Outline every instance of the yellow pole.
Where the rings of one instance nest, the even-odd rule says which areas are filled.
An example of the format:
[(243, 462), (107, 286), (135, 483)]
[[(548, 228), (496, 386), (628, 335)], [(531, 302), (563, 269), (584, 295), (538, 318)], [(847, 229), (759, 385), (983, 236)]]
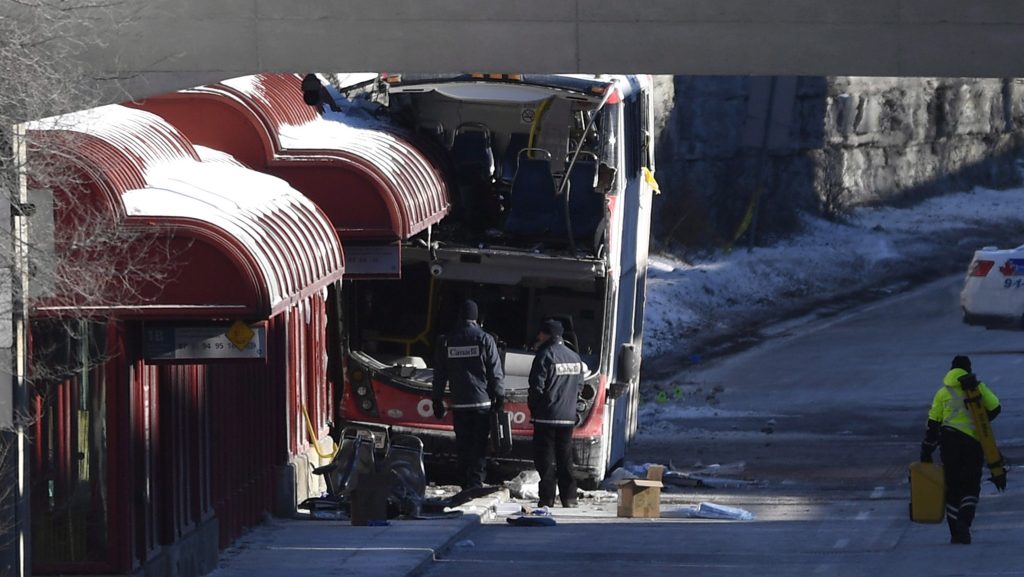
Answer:
[(320, 451), (319, 443), (316, 433), (306, 409), (304, 405), (301, 405), (301, 410), (304, 417), (310, 442), (318, 456), (322, 459), (333, 460), (340, 448), (340, 444), (335, 445), (334, 451), (326, 455)]

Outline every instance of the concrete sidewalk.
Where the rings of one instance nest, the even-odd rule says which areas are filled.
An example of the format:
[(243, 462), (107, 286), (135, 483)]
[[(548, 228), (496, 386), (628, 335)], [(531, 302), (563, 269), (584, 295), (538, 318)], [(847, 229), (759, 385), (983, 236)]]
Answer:
[(421, 520), (391, 520), (388, 526), (351, 526), (349, 520), (287, 519), (273, 518), (255, 528), (221, 553), (216, 569), (207, 575), (211, 577), (271, 577), (301, 575), (316, 577), (343, 575), (402, 577), (415, 573), (432, 562), (480, 524), (482, 518), (492, 518), (499, 504), (509, 500), (508, 490), (501, 489), (451, 509), (463, 512), (463, 516), (455, 519)]
[(436, 520), (392, 520), (390, 526), (354, 527), (346, 520), (273, 519), (254, 529), (221, 554), (217, 569), (208, 575), (212, 577), (282, 577), (296, 575), (322, 576), (345, 575), (401, 577), (414, 572), (458, 541), (464, 535), (480, 524), (479, 515), (467, 514), (458, 519)]

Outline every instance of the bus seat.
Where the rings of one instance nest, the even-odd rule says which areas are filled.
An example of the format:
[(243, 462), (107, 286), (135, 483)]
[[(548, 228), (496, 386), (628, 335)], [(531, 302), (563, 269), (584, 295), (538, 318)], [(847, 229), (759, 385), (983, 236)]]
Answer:
[(562, 325), (564, 330), (563, 335), (563, 341), (576, 352), (579, 353), (579, 346), (578, 339), (572, 315), (555, 315), (550, 318), (559, 321)]
[(519, 154), (516, 173), (514, 177), (510, 194), (510, 209), (505, 225), (505, 231), (510, 234), (523, 236), (550, 235), (555, 232), (564, 214), (561, 203), (556, 194), (555, 184), (551, 171), (550, 153), (542, 149), (523, 149)]
[(578, 338), (575, 332), (567, 331), (563, 333), (563, 340), (567, 346), (575, 352), (579, 353), (579, 347)]
[(443, 144), (444, 140), (444, 129), (442, 124), (438, 121), (425, 121), (417, 124), (415, 131), (418, 134), (424, 135), (437, 143)]
[(393, 475), (391, 488), (392, 496), (397, 498), (410, 497), (403, 493), (408, 490), (413, 493), (412, 497), (423, 499), (425, 495), (426, 481), (423, 459), (423, 443), (417, 436), (401, 434), (393, 436), (382, 466), (383, 471), (389, 472)]
[(478, 123), (465, 123), (456, 128), (451, 151), (457, 181), (459, 202), (465, 220), (480, 228), (485, 228), (497, 225), (501, 210), (500, 200), (493, 188), (493, 181), (495, 166), (489, 131), (486, 126)]
[(352, 464), (347, 478), (343, 486), (335, 487), (346, 495), (350, 495), (358, 486), (361, 480), (370, 480), (376, 472), (376, 468), (374, 452), (375, 446), (373, 438), (369, 432), (359, 431), (354, 441)]
[(368, 450), (372, 462), (374, 445), (372, 436), (368, 436), (368, 432), (360, 430), (354, 427), (346, 427), (342, 432), (339, 447), (331, 463), (314, 469), (312, 473), (324, 476), (328, 494), (332, 498), (337, 498), (349, 489), (349, 483), (358, 475), (356, 466), (359, 456), (365, 458), (365, 454)]
[(498, 180), (502, 185), (511, 186), (516, 171), (517, 163), (516, 161), (520, 151), (528, 146), (529, 136), (527, 133), (512, 133), (502, 156)]
[(604, 196), (595, 192), (598, 167), (596, 156), (589, 154), (581, 154), (575, 162), (569, 175), (569, 192), (568, 209), (570, 214), (573, 237), (577, 239), (592, 239), (598, 227), (605, 217), (605, 201)]
[(454, 135), (451, 153), (458, 172), (472, 172), (475, 176), (480, 175), (490, 179), (494, 174), (494, 161), (489, 129), (484, 125), (477, 123), (464, 123), (457, 128)]

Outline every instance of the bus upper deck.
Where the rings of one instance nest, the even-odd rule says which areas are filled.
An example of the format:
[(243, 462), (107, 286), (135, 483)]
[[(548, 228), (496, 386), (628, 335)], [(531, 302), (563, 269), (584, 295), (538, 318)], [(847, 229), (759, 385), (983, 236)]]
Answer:
[(623, 84), (629, 89), (629, 82), (617, 78), (556, 75), (462, 75), (391, 75), (386, 77), (389, 109), (393, 119), (436, 144), (443, 153), (439, 155), (453, 191), (454, 215), (431, 232), (436, 240), (468, 246), (495, 246), (507, 250), (528, 250), (553, 254), (601, 256), (606, 236), (609, 196), (615, 193), (617, 115), (606, 112), (606, 104), (620, 101)]

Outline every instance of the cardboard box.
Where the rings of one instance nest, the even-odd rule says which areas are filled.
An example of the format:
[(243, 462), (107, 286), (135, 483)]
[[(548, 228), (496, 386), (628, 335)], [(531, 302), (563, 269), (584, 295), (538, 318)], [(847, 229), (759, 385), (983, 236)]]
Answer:
[(617, 516), (632, 518), (660, 518), (660, 497), (664, 467), (656, 465), (649, 466), (646, 479), (631, 479), (620, 482), (618, 489), (619, 494)]

